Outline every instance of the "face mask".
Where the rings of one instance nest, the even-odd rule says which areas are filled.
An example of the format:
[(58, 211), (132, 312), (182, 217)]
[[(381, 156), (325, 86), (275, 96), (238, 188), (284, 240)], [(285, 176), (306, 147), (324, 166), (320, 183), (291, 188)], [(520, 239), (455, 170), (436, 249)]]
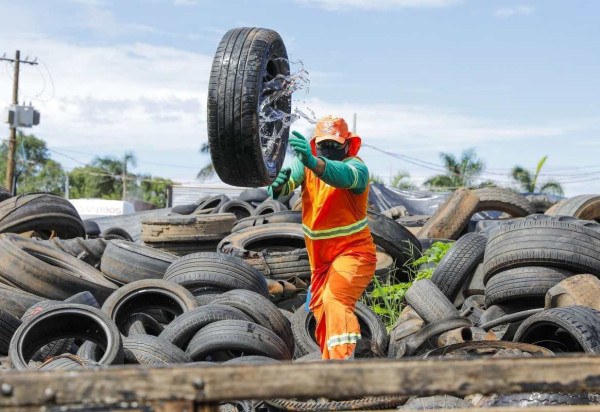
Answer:
[(331, 160), (342, 161), (347, 155), (347, 145), (335, 147), (330, 146), (322, 147), (317, 146), (317, 155), (325, 158)]

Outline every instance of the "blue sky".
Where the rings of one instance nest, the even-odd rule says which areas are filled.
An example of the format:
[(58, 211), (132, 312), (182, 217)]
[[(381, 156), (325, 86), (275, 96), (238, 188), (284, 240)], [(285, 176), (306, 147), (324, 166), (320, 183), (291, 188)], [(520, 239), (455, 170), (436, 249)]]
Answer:
[[(458, 153), (473, 146), (487, 165), (485, 178), (509, 185), (508, 169), (517, 164), (533, 168), (541, 156), (549, 155), (544, 177), (563, 181), (567, 194), (600, 193), (600, 138), (600, 29), (597, 23), (600, 3), (591, 1), (359, 0), (264, 0), (242, 1), (208, 0), (86, 0), (0, 1), (0, 54), (20, 48), (23, 55), (37, 56), (44, 65), (22, 68), (21, 98), (31, 102), (42, 111), (42, 124), (31, 131), (48, 141), (54, 157), (69, 169), (89, 161), (95, 155), (122, 155), (125, 150), (134, 150), (139, 161), (135, 172), (164, 176), (180, 181), (193, 181), (197, 170), (208, 160), (197, 151), (206, 138), (206, 94), (211, 60), (221, 36), (232, 27), (257, 26), (275, 29), (282, 35), (292, 59), (301, 60), (311, 77), (310, 93), (302, 98), (319, 116), (331, 113), (346, 117), (350, 124), (353, 112), (358, 114), (357, 131), (364, 141), (388, 151), (439, 164), (439, 151)], [(386, 179), (400, 169), (409, 171), (415, 184), (436, 173), (436, 167), (422, 167), (364, 148), (361, 153), (372, 172)], [(11, 99), (11, 67), (4, 62), (0, 67), (0, 106), (5, 107)], [(305, 132), (309, 126), (300, 121), (294, 128)]]

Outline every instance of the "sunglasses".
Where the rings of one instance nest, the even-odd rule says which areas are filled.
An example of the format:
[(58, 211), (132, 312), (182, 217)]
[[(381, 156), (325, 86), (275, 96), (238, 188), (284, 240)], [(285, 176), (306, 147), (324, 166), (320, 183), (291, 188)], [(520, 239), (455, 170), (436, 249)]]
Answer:
[(339, 149), (346, 147), (346, 143), (342, 144), (332, 140), (325, 140), (316, 144), (319, 149), (328, 149), (326, 148)]

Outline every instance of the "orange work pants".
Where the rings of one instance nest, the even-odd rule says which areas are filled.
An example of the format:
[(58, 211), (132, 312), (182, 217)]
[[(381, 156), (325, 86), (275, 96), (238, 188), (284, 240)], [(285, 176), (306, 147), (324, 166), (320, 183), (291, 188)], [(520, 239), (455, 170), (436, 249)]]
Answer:
[(360, 327), (356, 316), (354, 312), (355, 304), (373, 278), (376, 264), (375, 248), (372, 241), (358, 250), (351, 250), (335, 257), (331, 264), (318, 266), (314, 268), (311, 281), (311, 298), (309, 306), (316, 319), (316, 338), (322, 352), (322, 359), (344, 359), (352, 355), (357, 341), (360, 337)]

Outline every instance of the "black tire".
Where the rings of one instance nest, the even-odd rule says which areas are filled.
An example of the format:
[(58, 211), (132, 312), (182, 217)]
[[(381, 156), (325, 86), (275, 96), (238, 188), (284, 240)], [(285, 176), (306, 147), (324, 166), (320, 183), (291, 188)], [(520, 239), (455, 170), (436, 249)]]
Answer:
[[(312, 312), (307, 312), (304, 306), (297, 309), (293, 314), (291, 325), (295, 340), (297, 357), (301, 357), (316, 351), (320, 351), (319, 346), (315, 339), (314, 334), (316, 323), (314, 316)], [(380, 348), (387, 348), (388, 339), (389, 339), (385, 326), (379, 317), (368, 307), (361, 302), (357, 302), (355, 308), (355, 314), (358, 319), (361, 331), (361, 337), (372, 340), (378, 344)]]
[(482, 262), (487, 240), (487, 238), (479, 234), (473, 233), (468, 233), (457, 240), (435, 268), (431, 280), (446, 296), (450, 301), (454, 301), (460, 289), (473, 275), (478, 265)]
[(432, 281), (428, 279), (422, 279), (414, 282), (405, 295), (406, 302), (417, 312), (422, 319), (429, 323), (455, 317), (459, 315), (453, 304), (448, 299)]
[(250, 227), (258, 226), (271, 223), (289, 223), (302, 224), (302, 216), (300, 211), (285, 210), (283, 211), (277, 212), (259, 216), (253, 216), (246, 218), (237, 221), (232, 229), (232, 233)]
[(600, 232), (597, 228), (598, 223), (562, 218), (555, 219), (542, 215), (533, 215), (528, 218), (511, 224), (502, 225), (490, 234), (486, 248), (484, 262), (484, 284), (496, 273), (516, 267), (529, 266), (549, 266), (568, 270), (578, 273), (587, 273), (600, 275)]
[(1, 234), (0, 239), (0, 250), (4, 251), (0, 259), (0, 277), (3, 282), (31, 293), (52, 299), (62, 300), (82, 291), (90, 291), (99, 302), (103, 302), (118, 286), (109, 281), (98, 271), (89, 265), (66, 253), (41, 243), (12, 234)]
[(34, 231), (47, 236), (53, 231), (58, 238), (66, 239), (81, 237), (85, 237), (85, 229), (82, 221), (74, 206), (67, 200), (59, 196), (48, 194), (30, 194), (11, 198), (0, 203), (0, 233), (22, 233), (30, 231)]
[(134, 241), (131, 235), (125, 230), (119, 227), (110, 227), (102, 232), (100, 236), (106, 240), (125, 240), (130, 242)]
[[(209, 84), (207, 111), (208, 137), (212, 162), (218, 175), (223, 182), (236, 186), (253, 187), (266, 186), (272, 183), (282, 166), (286, 151), (289, 129), (281, 120), (267, 124), (261, 121), (259, 114), (260, 106), (266, 98), (272, 97), (263, 92), (263, 86), (279, 75), (289, 76), (289, 66), (285, 45), (276, 31), (260, 28), (237, 28), (226, 32), (217, 49), (213, 62)], [(282, 96), (266, 108), (271, 110), (275, 109), (287, 114), (291, 113), (291, 96)], [(267, 153), (263, 152), (263, 135), (280, 135), (279, 139), (271, 141)]]
[(189, 215), (193, 213), (197, 208), (199, 204), (193, 203), (189, 204), (187, 204), (175, 206), (171, 208), (170, 214)]
[(220, 208), (230, 200), (229, 196), (223, 195), (216, 195), (211, 197), (210, 197), (199, 204), (194, 211), (193, 214), (208, 214), (217, 213)]
[(514, 337), (514, 342), (532, 343), (549, 349), (556, 353), (567, 352), (583, 352), (595, 354), (600, 353), (600, 311), (585, 306), (570, 306), (546, 310), (527, 319), (521, 324)]
[(64, 240), (57, 238), (47, 240), (39, 240), (39, 242), (46, 245), (65, 252), (90, 265), (95, 268), (99, 268), (101, 259), (107, 245), (107, 241), (104, 238), (88, 239), (77, 238)]
[(255, 205), (257, 205), (261, 203), (270, 198), (269, 194), (265, 188), (251, 188), (242, 191), (239, 195), (238, 199)]
[(524, 301), (529, 305), (536, 307), (543, 307), (545, 296), (547, 291), (561, 281), (573, 274), (568, 271), (555, 269), (547, 267), (520, 267), (498, 273), (489, 280), (485, 288), (485, 297), (486, 307), (506, 302)]
[(266, 281), (260, 272), (239, 258), (217, 253), (198, 253), (181, 257), (170, 265), (165, 274), (164, 279), (181, 285), (191, 290), (209, 287), (222, 290), (245, 289), (256, 292), (266, 297), (269, 297)]
[(561, 215), (575, 217), (580, 219), (600, 221), (600, 195), (579, 195), (562, 201), (550, 210), (546, 211), (546, 214), (557, 216)]
[(489, 406), (498, 407), (512, 407), (527, 408), (536, 406), (575, 405), (589, 405), (597, 403), (586, 393), (577, 394), (563, 393), (545, 393), (536, 392), (532, 393), (506, 394), (495, 395), (489, 405)]
[(174, 317), (197, 307), (197, 303), (193, 295), (182, 286), (160, 279), (150, 279), (132, 282), (120, 288), (108, 297), (101, 309), (115, 322), (119, 329), (123, 332), (123, 328), (128, 318), (134, 314), (147, 312), (150, 310), (160, 310)]
[(190, 363), (191, 359), (183, 350), (159, 337), (148, 335), (138, 335), (140, 334), (125, 338), (124, 337), (123, 344), (125, 359), (125, 363), (134, 364), (138, 364), (156, 366), (169, 364)]
[(83, 220), (83, 222), (85, 233), (87, 238), (96, 238), (100, 235), (101, 231), (99, 226), (95, 221), (91, 220)]
[(475, 212), (488, 211), (500, 211), (508, 214), (513, 217), (523, 217), (535, 213), (535, 210), (527, 198), (509, 189), (494, 187), (488, 187), (484, 188), (478, 189), (474, 191), (480, 200)]
[(186, 353), (195, 361), (208, 360), (223, 361), (238, 357), (240, 353), (247, 355), (257, 355), (269, 357), (278, 360), (291, 360), (292, 354), (287, 345), (273, 331), (254, 323), (238, 320), (224, 320), (212, 323), (204, 327), (193, 337), (188, 346)]
[(28, 369), (28, 364), (32, 357), (41, 347), (50, 342), (63, 338), (70, 338), (88, 340), (98, 345), (103, 353), (99, 363), (103, 365), (122, 363), (123, 359), (121, 336), (114, 322), (103, 312), (90, 306), (75, 304), (59, 304), (47, 308), (42, 312), (21, 324), (15, 333), (10, 343), (9, 358), (14, 368), (22, 370)]
[(95, 297), (88, 291), (84, 291), (76, 294), (64, 300), (65, 303), (74, 303), (88, 305), (96, 308), (100, 308), (99, 304)]
[(297, 224), (283, 223), (270, 223), (270, 224), (246, 228), (231, 234), (224, 238), (219, 244), (217, 250), (223, 253), (239, 256), (243, 256), (249, 251), (261, 252), (266, 251), (288, 252), (294, 250), (305, 248), (304, 233), (301, 225)]
[(407, 402), (401, 409), (418, 410), (443, 409), (457, 409), (468, 408), (472, 405), (463, 399), (447, 395), (435, 395), (437, 396), (424, 397), (412, 399)]
[(148, 314), (144, 313), (136, 313), (127, 318), (123, 325), (122, 330), (123, 335), (127, 337), (134, 335), (146, 335), (159, 336), (163, 332), (164, 328), (158, 321)]
[(21, 324), (23, 322), (21, 320), (10, 313), (0, 308), (0, 355), (6, 355), (8, 354), (10, 342), (15, 332)]
[(252, 322), (252, 319), (240, 310), (233, 307), (221, 304), (211, 304), (202, 306), (187, 312), (179, 316), (166, 326), (163, 331), (159, 336), (163, 339), (170, 342), (180, 348), (185, 350), (193, 336), (201, 329), (211, 323), (222, 320), (243, 320)]
[(267, 215), (288, 210), (288, 208), (282, 203), (277, 200), (268, 199), (262, 203), (255, 208), (253, 212), (253, 216)]
[(250, 217), (254, 213), (254, 208), (251, 204), (241, 200), (230, 200), (222, 205), (219, 209), (217, 213), (233, 213), (238, 220)]
[(294, 338), (289, 321), (285, 317), (277, 307), (268, 299), (263, 296), (253, 292), (244, 290), (235, 290), (224, 293), (215, 299), (210, 303), (225, 305), (238, 309), (250, 317), (252, 321), (262, 326), (271, 330), (278, 335), (293, 353), (294, 350)]
[(44, 300), (44, 298), (24, 291), (14, 287), (0, 283), (0, 308), (10, 313), (17, 318), (21, 318), (27, 309), (40, 301)]
[(118, 284), (126, 284), (134, 281), (148, 279), (162, 279), (167, 269), (171, 263), (177, 259), (175, 255), (146, 246), (139, 245), (131, 242), (121, 240), (109, 241), (103, 255), (100, 268), (102, 273), (108, 278)]
[(392, 257), (396, 262), (396, 267), (401, 268), (409, 261), (416, 257), (420, 256), (422, 249), (419, 240), (403, 226), (392, 219), (386, 217), (375, 212), (369, 211), (367, 215), (368, 225), (375, 244), (380, 247)]

